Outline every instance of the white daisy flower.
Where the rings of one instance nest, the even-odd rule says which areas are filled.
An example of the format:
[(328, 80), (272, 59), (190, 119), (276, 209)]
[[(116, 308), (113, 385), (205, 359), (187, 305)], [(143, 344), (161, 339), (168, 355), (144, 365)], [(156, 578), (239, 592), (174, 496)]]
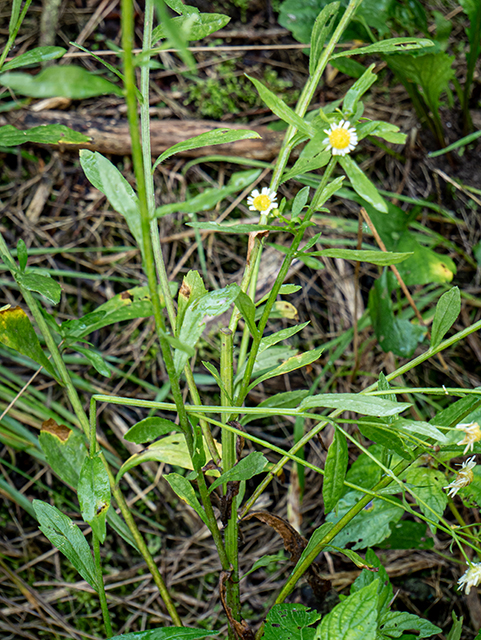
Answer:
[(277, 196), (276, 192), (265, 186), (260, 193), (258, 189), (253, 190), (247, 200), (249, 206), (249, 210), (256, 211), (267, 214), (272, 210), (277, 207)]
[(332, 154), (343, 156), (351, 152), (356, 146), (358, 142), (358, 137), (355, 128), (350, 126), (350, 122), (342, 120), (338, 124), (332, 123), (329, 129), (323, 131), (329, 136), (322, 142), (327, 145), (327, 150), (332, 150)]
[(465, 594), (469, 595), (471, 587), (478, 586), (481, 581), (481, 563), (474, 563), (470, 564), (468, 569), (458, 581), (459, 588), (465, 587)]
[(476, 455), (467, 460), (462, 463), (461, 469), (456, 476), (455, 480), (451, 482), (448, 486), (444, 487), (444, 489), (449, 489), (448, 496), (450, 497), (454, 497), (460, 489), (464, 487), (469, 485), (473, 480), (473, 473), (472, 469), (476, 466)]
[(454, 428), (464, 431), (465, 434), (464, 439), (457, 443), (458, 446), (465, 444), (466, 446), (464, 452), (465, 455), (469, 449), (473, 451), (474, 442), (475, 443), (481, 440), (481, 428), (477, 422), (470, 423), (460, 423)]

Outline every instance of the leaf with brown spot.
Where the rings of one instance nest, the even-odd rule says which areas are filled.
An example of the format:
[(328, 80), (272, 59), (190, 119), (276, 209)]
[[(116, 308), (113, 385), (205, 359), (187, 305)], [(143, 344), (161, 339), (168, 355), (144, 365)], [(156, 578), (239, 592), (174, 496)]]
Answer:
[(248, 520), (255, 517), (266, 524), (272, 527), (283, 539), (285, 549), (290, 555), (290, 561), (296, 564), (308, 543), (307, 539), (298, 533), (287, 521), (280, 517), (265, 511), (250, 512), (243, 520)]
[(63, 442), (66, 442), (72, 432), (72, 430), (64, 425), (58, 425), (54, 419), (50, 418), (42, 423), (41, 432), (47, 432), (56, 437)]
[(180, 331), (187, 308), (197, 299), (204, 295), (207, 291), (205, 287), (201, 275), (196, 271), (190, 270), (184, 278), (179, 291), (178, 300), (177, 331)]
[(219, 588), (221, 601), (230, 625), (234, 631), (239, 640), (255, 640), (255, 636), (245, 620), (237, 621), (233, 616), (232, 611), (227, 602), (226, 595), (227, 592), (226, 583), (231, 577), (230, 572), (222, 571), (220, 575)]
[(42, 428), (39, 437), (39, 443), (46, 457), (48, 463), (52, 469), (62, 480), (76, 489), (78, 484), (79, 474), (87, 454), (84, 437), (81, 431), (76, 429), (74, 430), (69, 428), (64, 425), (58, 425), (52, 418), (42, 424)]

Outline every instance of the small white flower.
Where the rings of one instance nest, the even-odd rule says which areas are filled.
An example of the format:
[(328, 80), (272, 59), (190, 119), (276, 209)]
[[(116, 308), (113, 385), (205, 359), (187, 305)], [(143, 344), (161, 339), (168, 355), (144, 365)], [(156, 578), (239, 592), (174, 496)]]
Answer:
[(253, 190), (247, 200), (249, 206), (249, 210), (254, 211), (258, 211), (266, 214), (275, 208), (277, 208), (277, 196), (276, 192), (265, 186), (260, 193), (257, 189)]
[(465, 587), (465, 594), (469, 595), (471, 587), (476, 586), (481, 582), (481, 563), (474, 563), (470, 564), (468, 569), (458, 581), (459, 588)]
[(450, 497), (454, 497), (460, 489), (464, 487), (469, 485), (472, 481), (474, 476), (472, 470), (476, 465), (476, 455), (467, 460), (462, 463), (461, 469), (456, 476), (455, 480), (451, 482), (448, 486), (444, 487), (444, 489), (449, 489), (448, 496)]
[(471, 423), (461, 423), (455, 426), (456, 429), (464, 431), (465, 434), (464, 439), (457, 443), (458, 446), (465, 444), (466, 446), (464, 452), (465, 455), (469, 449), (473, 451), (474, 443), (481, 440), (481, 428), (477, 422), (473, 422)]
[(355, 128), (350, 126), (350, 122), (342, 120), (338, 124), (332, 123), (329, 129), (323, 131), (329, 136), (322, 142), (327, 145), (327, 150), (332, 149), (332, 154), (343, 156), (351, 152), (356, 146), (358, 142), (358, 137)]

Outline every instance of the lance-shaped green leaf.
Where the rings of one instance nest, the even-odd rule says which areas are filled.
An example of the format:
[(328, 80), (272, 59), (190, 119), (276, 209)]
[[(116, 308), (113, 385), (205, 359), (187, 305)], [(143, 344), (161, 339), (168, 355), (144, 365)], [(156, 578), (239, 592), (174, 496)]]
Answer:
[(268, 461), (261, 452), (252, 452), (233, 466), (232, 468), (224, 473), (212, 483), (209, 489), (209, 493), (219, 486), (230, 481), (245, 481), (263, 472)]
[(193, 302), (207, 293), (203, 280), (198, 271), (190, 270), (184, 278), (179, 291), (178, 299), (177, 326), (177, 331), (182, 325), (184, 316), (187, 309)]
[(76, 345), (72, 348), (85, 357), (88, 361), (95, 369), (99, 373), (103, 376), (108, 378), (111, 374), (111, 370), (108, 364), (99, 353), (91, 349), (89, 349)]
[(391, 143), (401, 144), (405, 143), (407, 136), (406, 134), (400, 132), (400, 129), (396, 125), (382, 121), (369, 121), (356, 124), (356, 131), (358, 135), (358, 140), (361, 140), (369, 135), (380, 137)]
[(83, 134), (77, 132), (64, 125), (56, 124), (50, 125), (42, 125), (26, 130), (20, 130), (11, 125), (5, 125), (0, 128), (0, 145), (7, 147), (16, 146), (28, 142), (32, 142), (42, 144), (78, 144), (83, 142), (87, 142), (91, 139)]
[(80, 153), (80, 163), (90, 183), (105, 195), (113, 208), (125, 218), (127, 224), (139, 247), (143, 248), (141, 221), (138, 201), (138, 197), (130, 185), (117, 168), (106, 158), (102, 154), (83, 149)]
[(200, 503), (190, 482), (184, 477), (176, 473), (165, 474), (164, 477), (168, 482), (175, 494), (180, 498), (187, 503), (190, 507), (194, 509), (204, 523), (208, 525), (206, 514)]
[(336, 248), (330, 248), (318, 251), (311, 252), (307, 255), (318, 256), (322, 256), (334, 258), (341, 258), (354, 261), (365, 262), (382, 266), (385, 266), (395, 264), (402, 262), (414, 254), (410, 253), (406, 253), (386, 252), (373, 250), (340, 249)]
[[(158, 20), (162, 27), (164, 32), (170, 43), (173, 48), (177, 49), (178, 53), (185, 65), (192, 71), (196, 69), (195, 61), (191, 53), (186, 46), (188, 45), (186, 34), (187, 29), (179, 28), (180, 25), (174, 23), (167, 10), (164, 0), (154, 0)], [(194, 17), (190, 11), (185, 14), (187, 15), (182, 15), (182, 24), (187, 27)]]
[(328, 513), (334, 509), (342, 495), (344, 490), (344, 483), (348, 462), (348, 449), (346, 439), (343, 433), (336, 428), (334, 434), (333, 441), (329, 447), (324, 470), (324, 475), (322, 491), (324, 504), (324, 512)]
[(316, 634), (316, 640), (376, 640), (377, 633), (378, 599), (377, 589), (378, 585), (378, 579), (359, 591), (349, 596), (334, 608), (330, 613), (323, 617)]
[(430, 48), (434, 46), (434, 44), (430, 39), (419, 38), (401, 37), (397, 38), (387, 39), (368, 46), (345, 50), (337, 53), (331, 56), (331, 60), (342, 57), (354, 55), (365, 55), (375, 53), (390, 53), (414, 50), (422, 48)]
[(221, 631), (213, 631), (203, 630), (185, 627), (161, 627), (163, 628), (151, 629), (146, 631), (126, 633), (112, 637), (110, 640), (200, 640), (205, 637), (218, 635)]
[[(195, 347), (205, 327), (205, 318), (208, 316), (217, 316), (227, 311), (236, 299), (240, 291), (240, 287), (234, 283), (224, 288), (206, 294), (196, 300), (187, 308), (182, 325), (178, 337), (181, 342), (191, 348)], [(177, 375), (183, 370), (189, 356), (183, 351), (176, 349), (174, 353), (174, 362)]]
[(317, 17), (312, 30), (309, 66), (309, 72), (311, 76), (315, 73), (326, 39), (329, 35), (332, 29), (333, 23), (333, 17), (338, 13), (340, 2), (331, 2), (324, 7)]
[[(282, 183), (301, 174), (316, 170), (327, 165), (331, 157), (331, 152), (324, 149), (311, 156), (301, 156), (295, 163), (292, 168), (284, 173), (282, 177)], [(325, 139), (326, 135), (323, 131), (323, 139)]]
[(42, 428), (39, 437), (39, 443), (52, 470), (65, 482), (77, 489), (79, 474), (87, 454), (84, 435), (80, 430), (73, 430), (63, 425), (58, 425), (53, 419), (49, 419), (42, 424)]
[(257, 132), (248, 130), (238, 129), (215, 129), (176, 144), (165, 151), (158, 157), (153, 166), (153, 171), (162, 162), (173, 155), (177, 153), (210, 146), (215, 145), (236, 142), (240, 140), (251, 139), (257, 139), (261, 137)]
[(35, 76), (20, 72), (9, 72), (0, 74), (0, 84), (6, 86), (18, 94), (36, 98), (46, 98), (59, 96), (79, 100), (107, 94), (123, 95), (122, 89), (103, 78), (88, 71), (82, 67), (70, 65), (48, 67)]
[(363, 420), (359, 420), (358, 425), (359, 430), (365, 437), (395, 452), (403, 458), (411, 461), (413, 457), (409, 452), (405, 450), (402, 439), (392, 430), (391, 424), (379, 424), (379, 425), (370, 423), (366, 424)]
[(29, 272), (31, 273), (26, 273), (16, 274), (15, 278), (18, 283), (29, 291), (37, 292), (44, 296), (48, 301), (55, 305), (60, 301), (62, 289), (59, 284), (48, 275)]
[(154, 416), (143, 419), (130, 428), (124, 436), (124, 439), (131, 443), (141, 444), (149, 442), (156, 439), (161, 436), (169, 434), (173, 431), (177, 432), (181, 431), (180, 426), (169, 420), (159, 417)]
[(258, 351), (258, 355), (274, 345), (282, 341), (291, 337), (302, 330), (309, 324), (309, 320), (307, 322), (284, 329), (281, 330), (263, 338), (262, 339), (259, 345)]
[[(419, 499), (419, 506), (423, 514), (436, 523), (443, 514), (448, 502), (448, 497), (443, 487), (446, 483), (446, 478), (443, 472), (439, 470), (422, 467), (410, 468), (406, 474), (405, 479), (412, 490)], [(431, 531), (435, 534), (436, 528), (434, 525), (430, 524)]]
[(323, 345), (311, 351), (293, 356), (291, 357), (279, 366), (254, 380), (248, 388), (249, 391), (256, 386), (265, 380), (285, 374), (315, 362), (320, 356), (324, 349)]
[(245, 320), (248, 326), (250, 332), (253, 337), (257, 337), (259, 334), (257, 327), (255, 323), (256, 307), (251, 299), (247, 294), (242, 291), (240, 291), (235, 301), (235, 305), (239, 310), (242, 316)]
[(339, 156), (338, 161), (341, 165), (350, 181), (352, 187), (357, 193), (377, 210), (383, 213), (388, 213), (388, 208), (386, 203), (372, 182), (366, 177), (364, 173), (349, 154), (344, 156)]
[(316, 133), (312, 125), (307, 122), (292, 110), (283, 100), (279, 98), (257, 79), (247, 76), (255, 86), (261, 98), (271, 111), (282, 120), (296, 128), (301, 133), (311, 138)]
[(372, 64), (352, 86), (347, 92), (343, 101), (343, 114), (348, 118), (356, 113), (357, 106), (361, 97), (365, 94), (377, 79), (377, 75), (372, 72), (376, 64)]
[(78, 497), (82, 515), (85, 522), (89, 523), (101, 543), (105, 542), (106, 532), (106, 520), (107, 514), (110, 504), (110, 487), (109, 478), (103, 462), (97, 454), (96, 456), (86, 458), (81, 469), (78, 485)]
[(82, 577), (85, 580), (98, 592), (98, 587), (94, 563), (89, 546), (81, 530), (74, 524), (70, 518), (63, 514), (55, 507), (40, 500), (33, 500), (33, 507), (40, 525), (39, 528), (50, 541), (56, 547), (65, 555)]
[(454, 287), (443, 294), (437, 303), (431, 331), (431, 347), (434, 348), (438, 346), (457, 318), (461, 309), (461, 304), (460, 293), (458, 287)]
[(49, 60), (60, 58), (66, 53), (66, 49), (62, 47), (46, 46), (35, 48), (14, 58), (3, 65), (2, 71), (6, 71), (30, 65), (36, 65)]
[(343, 555), (353, 562), (360, 569), (371, 568), (374, 566), (369, 563), (358, 554), (354, 551), (350, 549), (341, 549), (330, 544), (330, 548)]
[(264, 231), (272, 231), (289, 232), (290, 230), (285, 226), (250, 224), (220, 224), (212, 222), (190, 222), (185, 224), (187, 226), (204, 230), (210, 230), (218, 232), (239, 234), (240, 233), (248, 233)]
[(0, 493), (7, 497), (11, 500), (18, 505), (32, 517), (36, 518), (35, 512), (33, 508), (32, 504), (28, 498), (22, 493), (8, 482), (4, 478), (3, 474), (0, 474)]
[(12, 3), (10, 11), (9, 30), (9, 36), (13, 36), (17, 25), (20, 13), (21, 6), (22, 4), (22, 0), (12, 0)]
[(8, 308), (0, 311), (0, 342), (4, 344), (8, 347), (30, 358), (36, 362), (57, 379), (56, 373), (53, 366), (47, 358), (44, 353), (34, 329), (28, 317), (22, 309), (18, 306), (14, 308)]
[(448, 442), (445, 435), (433, 424), (422, 421), (411, 420), (402, 418), (397, 418), (395, 421), (390, 423), (390, 427), (394, 430), (398, 430), (407, 434), (415, 434), (422, 437), (428, 437), (443, 444)]
[(411, 403), (400, 403), (388, 401), (375, 396), (369, 396), (361, 394), (343, 393), (338, 393), (334, 394), (320, 394), (307, 397), (300, 405), (299, 409), (302, 411), (309, 408), (316, 407), (325, 407), (335, 409), (340, 409), (366, 415), (381, 417), (395, 415), (411, 407)]
[[(224, 14), (212, 13), (192, 13), (187, 16), (176, 17), (172, 18), (172, 26), (177, 29), (184, 28), (186, 41), (195, 41), (200, 40), (226, 26), (230, 20), (230, 17)], [(168, 37), (163, 25), (159, 25), (152, 31), (152, 44), (161, 39)]]
[(341, 188), (345, 178), (345, 176), (339, 176), (330, 182), (322, 191), (319, 197), (319, 200), (317, 204), (317, 210), (321, 210), (322, 206)]
[(382, 638), (391, 637), (389, 638), (409, 637), (403, 632), (412, 631), (417, 631), (416, 636), (410, 637), (423, 638), (429, 637), (433, 635), (442, 633), (442, 629), (433, 624), (429, 621), (411, 613), (399, 611), (389, 611), (384, 614), (379, 623), (379, 631)]
[(25, 242), (20, 238), (17, 243), (17, 257), (19, 265), (21, 270), (24, 272), (27, 265), (28, 259), (28, 254)]

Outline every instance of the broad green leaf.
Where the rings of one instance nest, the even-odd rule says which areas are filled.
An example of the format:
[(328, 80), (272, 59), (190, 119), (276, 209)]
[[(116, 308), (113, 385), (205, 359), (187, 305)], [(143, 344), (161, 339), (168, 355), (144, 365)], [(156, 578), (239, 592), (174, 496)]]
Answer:
[(403, 520), (395, 524), (391, 525), (391, 535), (378, 546), (384, 549), (432, 549), (434, 545), (434, 539), (427, 535), (427, 525), (423, 522), (416, 522), (408, 520)]
[(200, 640), (205, 637), (218, 635), (221, 631), (207, 631), (195, 628), (181, 627), (161, 627), (163, 628), (151, 629), (146, 631), (126, 633), (112, 637), (110, 640)]
[(309, 252), (309, 255), (316, 256), (322, 256), (334, 258), (341, 258), (354, 261), (365, 262), (382, 266), (397, 264), (404, 261), (412, 255), (412, 253), (405, 253), (387, 252), (372, 250), (340, 249), (335, 248), (330, 248), (313, 252)]
[(103, 462), (97, 454), (95, 457), (87, 457), (84, 462), (80, 472), (80, 476), (78, 484), (78, 497), (83, 520), (90, 524), (92, 529), (99, 539), (102, 544), (105, 540), (106, 534), (106, 519), (108, 510), (110, 506), (110, 487), (109, 478)]
[(370, 571), (364, 568), (351, 586), (350, 591), (351, 594), (358, 592), (367, 586), (377, 581), (378, 607), (379, 614), (389, 610), (391, 602), (393, 598), (393, 589), (386, 570), (372, 549), (367, 549), (366, 556), (366, 561), (370, 567), (374, 567), (378, 571)]
[(333, 510), (337, 504), (343, 493), (344, 488), (344, 484), (348, 463), (348, 448), (345, 436), (335, 427), (333, 440), (329, 447), (324, 469), (324, 475), (322, 491), (324, 504), (324, 512), (327, 513)]
[(111, 370), (107, 362), (103, 359), (102, 355), (91, 349), (89, 349), (76, 345), (71, 348), (83, 355), (95, 369), (99, 373), (103, 376), (109, 378), (111, 374)]
[[(226, 26), (231, 18), (223, 14), (211, 13), (199, 13), (195, 14), (191, 13), (191, 15), (172, 18), (172, 26), (177, 29), (184, 28), (185, 39), (189, 41), (195, 41), (200, 40)], [(161, 24), (152, 31), (152, 44), (168, 36)]]
[(431, 40), (423, 38), (418, 38), (403, 37), (397, 38), (387, 39), (368, 46), (356, 48), (338, 52), (331, 57), (332, 60), (342, 57), (354, 55), (365, 55), (375, 53), (392, 53), (402, 51), (410, 51), (423, 48), (431, 48), (434, 44)]
[(140, 444), (150, 442), (163, 435), (169, 434), (173, 431), (177, 432), (181, 431), (180, 426), (169, 420), (159, 417), (154, 416), (143, 419), (130, 428), (123, 437), (129, 442)]
[(264, 629), (263, 640), (313, 640), (315, 632), (314, 628), (309, 627), (319, 620), (321, 616), (320, 612), (310, 610), (305, 606), (301, 604), (287, 603), (275, 604), (268, 613)]
[(180, 498), (187, 503), (190, 507), (194, 509), (204, 523), (208, 526), (208, 521), (205, 512), (200, 503), (190, 482), (185, 477), (175, 473), (163, 475), (168, 482), (175, 494)]
[(405, 631), (414, 631), (418, 632), (417, 638), (424, 638), (443, 633), (441, 629), (427, 620), (411, 613), (400, 611), (387, 611), (381, 619), (379, 625), (379, 630), (383, 637), (387, 636), (393, 638), (400, 638)]
[[(391, 534), (390, 524), (398, 522), (404, 513), (401, 502), (395, 498), (390, 498), (389, 502), (379, 499), (374, 499), (343, 528), (332, 541), (333, 545), (342, 548), (351, 543), (355, 543), (351, 548), (355, 550), (376, 546)], [(335, 512), (329, 513), (326, 517), (326, 521), (335, 524), (355, 505), (359, 502), (362, 495), (359, 491), (349, 491), (339, 501)]]
[[(122, 476), (132, 468), (146, 462), (155, 461), (181, 467), (189, 470), (193, 470), (193, 466), (184, 435), (180, 433), (176, 433), (162, 438), (161, 440), (152, 444), (141, 452), (132, 456), (123, 464), (118, 473), (116, 479), (117, 484)], [(204, 447), (207, 459), (210, 459), (210, 454), (205, 442)], [(218, 448), (221, 446), (216, 444)]]
[(320, 394), (307, 397), (300, 405), (300, 410), (316, 407), (326, 407), (334, 409), (341, 409), (367, 415), (381, 417), (395, 415), (404, 411), (410, 407), (411, 403), (401, 403), (388, 401), (375, 396), (369, 396), (361, 394), (343, 393), (337, 393), (335, 394)]
[(241, 290), (238, 295), (235, 301), (236, 306), (239, 310), (242, 316), (245, 320), (252, 336), (256, 338), (259, 334), (257, 327), (255, 323), (256, 308), (253, 302), (249, 296)]
[(386, 140), (386, 141), (398, 144), (404, 144), (408, 135), (400, 132), (400, 129), (396, 125), (382, 121), (369, 121), (356, 124), (356, 130), (358, 135), (358, 139), (361, 140), (369, 135), (380, 137)]
[(357, 79), (361, 77), (365, 70), (365, 66), (352, 58), (344, 57), (343, 58), (333, 59), (331, 58), (330, 64), (344, 74), (355, 79)]
[[(182, 326), (178, 335), (179, 340), (184, 344), (194, 349), (205, 328), (205, 318), (208, 316), (217, 316), (222, 314), (228, 310), (239, 294), (241, 288), (234, 283), (222, 289), (207, 293), (196, 300), (187, 308), (184, 318)], [(176, 349), (174, 353), (174, 362), (176, 371), (178, 376), (183, 369), (187, 361), (189, 356), (183, 351)]]
[[(324, 148), (313, 156), (301, 156), (295, 163), (292, 168), (284, 173), (282, 177), (282, 183), (283, 183), (301, 174), (304, 174), (321, 168), (327, 165), (331, 157), (331, 152), (326, 150)], [(325, 139), (326, 135), (323, 131), (323, 139)]]
[(27, 249), (25, 243), (23, 239), (19, 239), (17, 243), (17, 257), (21, 271), (25, 271), (27, 265), (28, 259), (28, 254)]
[(343, 156), (339, 156), (338, 160), (345, 172), (351, 183), (352, 188), (364, 199), (377, 210), (383, 213), (388, 213), (388, 209), (386, 203), (372, 182), (366, 177), (364, 173), (350, 155)]
[(252, 452), (215, 480), (209, 488), (209, 494), (217, 487), (230, 481), (245, 481), (263, 472), (268, 461), (261, 452)]
[(218, 232), (239, 234), (240, 233), (248, 233), (264, 231), (272, 231), (289, 232), (289, 229), (285, 226), (266, 225), (254, 224), (220, 224), (212, 222), (189, 222), (185, 225), (193, 228), (197, 228), (205, 230), (210, 230)]
[(321, 210), (322, 206), (341, 188), (345, 178), (345, 176), (340, 176), (329, 182), (329, 183), (321, 192), (317, 206), (317, 210)]
[(135, 632), (127, 633), (112, 637), (110, 640), (200, 640), (205, 637), (218, 635), (221, 631), (208, 631), (185, 627), (163, 627), (161, 628), (151, 629), (147, 631)]
[(446, 436), (433, 424), (426, 422), (401, 418), (397, 418), (396, 420), (390, 423), (389, 427), (393, 430), (397, 430), (408, 434), (412, 433), (416, 434), (422, 438), (431, 438), (437, 442), (444, 444), (447, 442)]
[(326, 40), (332, 30), (333, 22), (332, 18), (339, 12), (340, 2), (331, 2), (324, 7), (317, 17), (312, 30), (309, 66), (309, 72), (311, 76), (315, 73)]
[(268, 106), (270, 110), (282, 120), (296, 128), (301, 133), (309, 137), (313, 137), (315, 131), (312, 126), (287, 106), (283, 100), (279, 98), (257, 79), (247, 75), (256, 88), (263, 102)]
[[(446, 493), (443, 489), (446, 483), (446, 478), (443, 472), (439, 470), (423, 467), (409, 468), (405, 476), (407, 482), (412, 488), (416, 495), (422, 502), (419, 506), (423, 514), (436, 523), (444, 512), (448, 502), (448, 498)], [(429, 525), (434, 534), (436, 530), (435, 525)]]
[(34, 76), (27, 73), (15, 72), (0, 73), (0, 83), (18, 94), (36, 98), (46, 98), (59, 96), (79, 100), (107, 94), (123, 95), (123, 90), (100, 76), (91, 73), (82, 67), (72, 65), (50, 66)]
[[(251, 139), (256, 139), (261, 137), (257, 132), (241, 129), (215, 129), (176, 144), (165, 151), (158, 157), (153, 166), (153, 171), (162, 162), (173, 155), (180, 152), (227, 143), (232, 143), (240, 140)], [(205, 155), (209, 154), (208, 148)]]
[(323, 345), (311, 351), (293, 356), (291, 357), (279, 366), (254, 380), (248, 388), (250, 390), (265, 380), (285, 374), (310, 364), (318, 359), (324, 350)]
[(12, 349), (30, 358), (36, 362), (57, 379), (55, 369), (45, 355), (32, 325), (28, 317), (22, 309), (18, 306), (14, 308), (8, 308), (0, 311), (0, 342)]
[(377, 589), (378, 580), (349, 596), (339, 604), (328, 614), (324, 616), (316, 632), (315, 640), (376, 640), (377, 631), (378, 599)]
[(291, 217), (292, 219), (296, 218), (300, 215), (308, 200), (310, 190), (309, 186), (306, 186), (297, 193), (292, 203), (291, 212)]
[(443, 294), (437, 303), (431, 331), (431, 347), (434, 348), (439, 345), (459, 315), (461, 308), (461, 299), (458, 287), (454, 287)]
[(5, 125), (0, 128), (0, 145), (6, 147), (17, 146), (29, 142), (44, 144), (78, 144), (83, 142), (87, 142), (91, 139), (83, 134), (76, 132), (64, 125), (56, 124), (50, 125), (42, 125), (26, 130), (20, 130), (11, 125)]
[(291, 337), (305, 328), (309, 323), (309, 321), (304, 323), (283, 329), (263, 338), (260, 342), (259, 346), (258, 353), (259, 354), (276, 344), (282, 341)]
[(376, 425), (371, 423), (367, 424), (361, 420), (359, 420), (358, 425), (359, 430), (366, 438), (383, 446), (390, 450), (395, 452), (403, 458), (407, 460), (412, 460), (413, 456), (405, 448), (402, 440), (392, 429), (390, 424), (380, 424)]
[(42, 429), (39, 436), (39, 443), (51, 468), (62, 480), (76, 489), (78, 484), (80, 470), (87, 455), (84, 436), (80, 430), (72, 430), (63, 425), (58, 425), (52, 418), (42, 424)]
[(196, 300), (207, 293), (203, 280), (198, 271), (190, 270), (183, 279), (183, 282), (179, 290), (178, 301), (178, 308), (176, 324), (178, 331), (182, 325), (187, 308)]
[(168, 6), (179, 15), (184, 15), (199, 14), (200, 12), (198, 8), (193, 6), (184, 4), (181, 0), (164, 0), (166, 5)]
[(254, 420), (259, 420), (267, 416), (262, 412), (262, 408), (292, 408), (297, 407), (302, 400), (309, 394), (308, 390), (297, 390), (293, 391), (280, 393), (269, 397), (260, 403), (257, 407), (260, 410), (258, 414), (248, 414), (244, 416), (241, 421), (241, 425), (245, 425)]
[(29, 273), (16, 274), (16, 280), (20, 285), (24, 287), (29, 291), (37, 292), (44, 296), (48, 301), (55, 305), (60, 301), (62, 289), (59, 284), (48, 275), (43, 275), (30, 272)]
[(434, 282), (444, 283), (451, 282), (456, 272), (456, 265), (449, 256), (437, 253), (431, 249), (420, 244), (414, 236), (408, 231), (401, 235), (397, 244), (396, 250), (404, 252), (413, 252), (412, 256), (402, 263), (398, 269), (406, 285), (409, 286), (420, 284), (430, 284)]
[(142, 250), (143, 245), (142, 236), (141, 220), (137, 195), (118, 169), (106, 158), (102, 154), (84, 149), (80, 151), (80, 163), (88, 180), (91, 184), (105, 195), (113, 209), (122, 215), (125, 219), (129, 228), (137, 243), (138, 247)]
[[(455, 612), (451, 611), (452, 615), (453, 625), (450, 630), (446, 637), (446, 640), (460, 640), (463, 629), (463, 615), (458, 619)], [(476, 636), (475, 640), (479, 639), (481, 636), (481, 629)]]
[(74, 524), (70, 518), (63, 514), (55, 507), (40, 500), (34, 500), (33, 505), (41, 531), (68, 559), (84, 579), (98, 592), (98, 586), (94, 563), (89, 546), (81, 530)]
[[(371, 455), (376, 459), (380, 459), (383, 454), (383, 447), (379, 445), (375, 444), (368, 448), (369, 455), (361, 453), (351, 465), (346, 476), (347, 481), (360, 487), (368, 489), (372, 489), (381, 478), (382, 471), (378, 464), (370, 457)], [(349, 491), (346, 486), (346, 493)]]
[(61, 327), (65, 335), (70, 338), (80, 339), (101, 328), (123, 321), (131, 320), (142, 317), (150, 317), (153, 313), (148, 287), (136, 287), (118, 294), (100, 306), (94, 311), (86, 315), (79, 319), (71, 320), (64, 322)]
[(360, 98), (365, 94), (377, 79), (377, 75), (372, 72), (376, 64), (372, 64), (356, 82), (352, 86), (347, 92), (343, 101), (343, 114), (348, 118), (352, 117), (356, 112)]
[(54, 59), (61, 58), (67, 50), (62, 47), (47, 46), (35, 48), (14, 58), (3, 65), (2, 70), (4, 72), (13, 69), (35, 64), (36, 65), (43, 62)]

